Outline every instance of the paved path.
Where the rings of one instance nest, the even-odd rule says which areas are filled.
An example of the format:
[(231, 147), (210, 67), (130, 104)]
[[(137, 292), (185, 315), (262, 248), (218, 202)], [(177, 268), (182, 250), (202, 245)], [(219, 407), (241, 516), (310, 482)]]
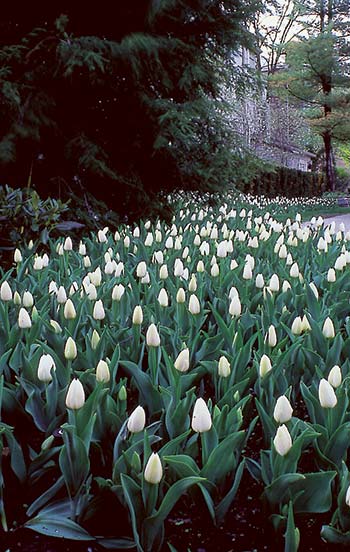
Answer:
[[(344, 214), (340, 215), (337, 215), (331, 216), (324, 218), (324, 224), (325, 226), (330, 225), (334, 220), (335, 224), (335, 230), (338, 231), (339, 227), (340, 224), (343, 223), (345, 227), (345, 232), (350, 231), (350, 214)], [(310, 225), (310, 222), (307, 222), (306, 225)]]

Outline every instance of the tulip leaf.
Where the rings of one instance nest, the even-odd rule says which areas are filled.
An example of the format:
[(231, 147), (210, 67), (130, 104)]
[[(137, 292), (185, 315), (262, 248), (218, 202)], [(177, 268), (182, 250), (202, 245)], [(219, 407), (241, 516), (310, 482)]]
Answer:
[(140, 487), (132, 478), (125, 474), (121, 474), (121, 483), (125, 499), (129, 510), (131, 521), (134, 539), (137, 547), (138, 552), (143, 552), (144, 550), (140, 542), (140, 534), (139, 534), (141, 522), (144, 517), (144, 509), (143, 504), (141, 498), (141, 491)]
[(288, 510), (287, 527), (285, 535), (285, 543), (284, 552), (297, 552), (299, 547), (300, 539), (300, 534), (298, 528), (295, 527), (293, 509), (293, 502), (290, 500)]
[(96, 541), (97, 543), (104, 548), (116, 551), (114, 550), (132, 549), (136, 547), (135, 541), (126, 537), (122, 538), (98, 538), (97, 536)]
[(74, 434), (74, 428), (65, 426), (63, 434), (64, 445), (62, 448), (59, 457), (59, 465), (67, 487), (70, 496), (74, 496), (79, 492), (89, 473), (90, 469), (90, 463), (86, 448), (81, 438)]
[(329, 458), (332, 462), (338, 466), (341, 464), (342, 460), (344, 460), (348, 449), (350, 445), (350, 428), (347, 422), (336, 429), (335, 433), (331, 435), (326, 447), (323, 452), (324, 455)]
[(182, 479), (173, 484), (168, 490), (161, 503), (156, 513), (150, 517), (146, 518), (143, 524), (143, 530), (145, 535), (147, 535), (147, 543), (146, 550), (152, 550), (153, 543), (165, 520), (181, 496), (192, 486), (205, 481), (206, 478), (190, 476)]
[(336, 471), (327, 471), (328, 472), (305, 473), (303, 481), (296, 482), (293, 489), (293, 493), (303, 492), (294, 500), (294, 511), (300, 513), (322, 513), (330, 510), (332, 503), (332, 495), (331, 484), (337, 473)]
[(329, 525), (325, 525), (327, 526), (322, 526), (321, 533), (321, 537), (327, 542), (333, 544), (346, 545), (350, 545), (350, 531), (343, 533), (339, 530)]
[(224, 497), (215, 508), (216, 522), (219, 526), (223, 521), (226, 514), (232, 503), (235, 498), (238, 489), (240, 484), (244, 469), (245, 465), (245, 459), (240, 464), (237, 469), (233, 483), (230, 489)]
[(240, 449), (245, 439), (246, 434), (244, 430), (239, 432), (229, 435), (212, 450), (206, 463), (201, 471), (201, 476), (206, 478), (210, 481), (214, 483), (220, 482), (225, 477), (235, 468), (234, 453)]
[(264, 493), (268, 500), (270, 504), (278, 504), (283, 502), (286, 494), (288, 493), (288, 499), (292, 490), (292, 485), (299, 481), (303, 481), (306, 477), (302, 474), (296, 473), (287, 473), (276, 478), (270, 485), (265, 488)]
[(31, 529), (41, 534), (48, 536), (73, 540), (88, 541), (94, 540), (94, 537), (92, 536), (84, 529), (79, 525), (70, 519), (58, 516), (52, 517), (39, 515), (24, 524), (24, 527)]
[(64, 479), (61, 475), (54, 484), (50, 487), (35, 500), (28, 508), (26, 514), (29, 518), (36, 511), (40, 509), (45, 504), (57, 494), (64, 484)]
[(200, 471), (194, 459), (190, 456), (181, 454), (166, 456), (163, 457), (164, 461), (168, 463), (172, 467), (173, 467), (176, 472), (181, 478), (191, 476), (198, 476)]

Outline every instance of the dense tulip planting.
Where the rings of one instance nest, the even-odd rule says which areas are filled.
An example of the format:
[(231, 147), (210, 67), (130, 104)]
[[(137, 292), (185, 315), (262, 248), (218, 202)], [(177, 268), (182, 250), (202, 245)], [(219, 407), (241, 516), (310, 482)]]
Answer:
[[(350, 365), (350, 233), (323, 226), (320, 218), (309, 228), (302, 225), (300, 216), (280, 222), (259, 205), (240, 208), (227, 204), (205, 209), (190, 203), (181, 208), (171, 224), (144, 222), (132, 227), (125, 225), (112, 233), (107, 227), (75, 244), (69, 237), (50, 243), (51, 251), (15, 250), (13, 268), (0, 276), (0, 518), (4, 532), (14, 524), (14, 499), (21, 507), (26, 496), (25, 527), (46, 535), (77, 540), (92, 540), (107, 548), (158, 551), (168, 542), (164, 523), (179, 500), (190, 516), (195, 504), (207, 509), (214, 525), (220, 525), (234, 505), (244, 470), (263, 485), (262, 504), (277, 532), (284, 536), (286, 551), (297, 551), (299, 544), (298, 515), (328, 514), (330, 522), (321, 529), (324, 541), (350, 544), (350, 476), (347, 465), (350, 442), (350, 410), (348, 396)], [(91, 530), (93, 520), (105, 507), (106, 501), (125, 513), (130, 525), (113, 525), (107, 532)], [(261, 431), (262, 450), (252, 459), (246, 451), (254, 446), (254, 433)]]

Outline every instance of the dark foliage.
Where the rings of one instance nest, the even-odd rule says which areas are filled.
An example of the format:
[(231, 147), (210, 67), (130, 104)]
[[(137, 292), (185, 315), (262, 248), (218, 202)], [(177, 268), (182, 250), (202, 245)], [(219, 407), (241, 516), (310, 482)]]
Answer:
[(1, 110), (0, 161), (3, 181), (13, 186), (25, 186), (29, 175), (41, 194), (59, 194), (72, 188), (79, 193), (81, 185), (120, 212), (143, 212), (159, 190), (188, 189), (213, 189), (234, 182), (241, 170), (242, 150), (229, 124), (224, 125), (222, 115), (223, 103), (218, 104), (223, 78), (232, 78), (233, 70), (232, 53), (248, 40), (246, 24), (254, 8), (254, 1), (210, 0), (143, 0), (135, 2), (101, 2), (81, 7), (77, 2), (33, 3), (19, 9), (16, 3), (3, 11), (0, 26), (0, 104)]

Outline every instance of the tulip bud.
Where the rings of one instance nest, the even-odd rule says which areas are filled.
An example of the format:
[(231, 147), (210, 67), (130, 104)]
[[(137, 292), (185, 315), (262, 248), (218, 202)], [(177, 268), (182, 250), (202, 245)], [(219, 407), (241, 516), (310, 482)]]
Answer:
[(274, 410), (273, 416), (276, 422), (280, 424), (284, 424), (290, 420), (292, 416), (293, 410), (289, 401), (286, 396), (282, 395), (277, 400)]
[(193, 431), (201, 433), (211, 430), (212, 424), (211, 415), (205, 402), (202, 398), (196, 399), (193, 412), (191, 424)]
[(164, 280), (168, 278), (168, 269), (166, 264), (165, 264), (161, 266), (159, 270), (159, 275), (160, 279)]
[(85, 401), (85, 394), (83, 386), (81, 382), (77, 379), (73, 379), (69, 386), (65, 401), (66, 407), (75, 410), (80, 409), (84, 405)]
[(280, 288), (279, 278), (278, 278), (277, 274), (273, 274), (270, 280), (269, 285), (269, 289), (273, 292), (278, 292)]
[(98, 382), (107, 383), (110, 381), (110, 373), (108, 365), (106, 361), (102, 360), (100, 360), (96, 368), (96, 379)]
[(238, 317), (241, 315), (242, 309), (241, 303), (239, 298), (238, 295), (234, 295), (231, 301), (229, 308), (229, 314), (233, 317)]
[(302, 321), (300, 317), (299, 316), (295, 318), (292, 324), (291, 330), (294, 335), (300, 335), (302, 332)]
[(145, 412), (142, 406), (137, 406), (135, 410), (133, 411), (129, 417), (127, 424), (128, 431), (131, 433), (137, 433), (143, 431), (144, 427), (145, 427), (146, 417)]
[(119, 390), (118, 393), (118, 399), (121, 401), (126, 401), (127, 397), (127, 391), (124, 385), (122, 385)]
[(58, 288), (57, 295), (57, 301), (59, 304), (63, 304), (66, 303), (67, 299), (66, 291), (65, 290), (63, 286), (61, 286)]
[(67, 360), (74, 360), (77, 356), (77, 348), (74, 340), (70, 337), (67, 340), (64, 351), (64, 355)]
[(215, 278), (216, 277), (218, 277), (220, 272), (219, 267), (217, 263), (214, 263), (211, 268), (211, 276)]
[(64, 309), (64, 318), (67, 319), (75, 319), (76, 317), (76, 311), (73, 303), (71, 299), (68, 299), (65, 304)]
[(230, 363), (226, 357), (225, 356), (221, 356), (218, 363), (218, 375), (221, 377), (225, 378), (229, 376), (231, 372), (231, 368)]
[(186, 297), (185, 290), (183, 288), (179, 288), (179, 290), (177, 292), (176, 298), (176, 302), (180, 304), (183, 303), (185, 303), (186, 299)]
[(12, 291), (7, 281), (5, 281), (1, 284), (0, 291), (0, 296), (1, 300), (5, 302), (13, 300), (12, 299)]
[(158, 296), (158, 301), (161, 307), (167, 307), (169, 304), (168, 294), (164, 288), (162, 288), (159, 293)]
[(320, 382), (318, 391), (319, 395), (319, 400), (321, 407), (326, 408), (334, 408), (337, 403), (337, 398), (333, 388), (329, 382), (323, 378)]
[(189, 368), (189, 361), (190, 363), (189, 354), (189, 349), (185, 347), (178, 355), (174, 363), (175, 368), (180, 372), (187, 372)]
[(350, 507), (350, 484), (346, 492), (345, 500), (346, 504)]
[(336, 280), (336, 274), (334, 269), (332, 268), (331, 267), (328, 271), (327, 276), (327, 281), (330, 283), (334, 283)]
[(257, 274), (255, 282), (255, 286), (259, 289), (263, 288), (265, 284), (263, 276), (260, 272), (259, 274)]
[(16, 247), (14, 254), (14, 261), (16, 264), (22, 262), (22, 256), (21, 251), (17, 248)]
[(299, 276), (299, 268), (297, 262), (294, 262), (291, 267), (290, 270), (290, 276), (293, 278), (298, 278)]
[(33, 296), (32, 295), (29, 291), (25, 291), (23, 295), (23, 301), (22, 299), (23, 306), (27, 308), (31, 308), (33, 306), (34, 302)]
[(335, 365), (330, 371), (328, 377), (328, 381), (332, 386), (333, 388), (337, 388), (341, 385), (342, 381), (342, 375), (341, 368), (337, 365)]
[(142, 278), (146, 275), (147, 271), (147, 266), (145, 261), (142, 261), (138, 263), (136, 270), (136, 274), (138, 278)]
[(144, 478), (148, 483), (153, 484), (158, 484), (161, 480), (163, 475), (163, 471), (161, 462), (158, 453), (152, 453), (147, 462), (144, 472)]
[(37, 376), (39, 380), (43, 382), (48, 383), (52, 380), (51, 369), (55, 370), (56, 368), (55, 363), (51, 355), (49, 354), (43, 354), (39, 360), (39, 363), (37, 372)]
[(142, 307), (139, 305), (135, 307), (133, 312), (132, 323), (135, 325), (141, 325), (143, 321), (143, 314)]
[(159, 347), (160, 345), (160, 337), (157, 329), (155, 325), (156, 324), (151, 324), (148, 329), (146, 333), (146, 342), (149, 347)]
[(272, 370), (272, 367), (270, 358), (265, 354), (261, 357), (261, 359), (259, 365), (259, 371), (260, 377), (264, 377), (266, 374)]
[(202, 260), (199, 260), (197, 264), (196, 271), (199, 273), (201, 273), (205, 271), (205, 267), (204, 264)]
[(121, 299), (124, 294), (125, 290), (125, 287), (121, 284), (117, 284), (119, 285), (114, 286), (112, 293), (112, 300), (115, 301), (120, 302)]
[(91, 266), (91, 261), (89, 256), (85, 256), (83, 259), (83, 263), (85, 268), (90, 268)]
[(190, 313), (194, 315), (199, 314), (201, 309), (199, 301), (196, 295), (194, 294), (193, 293), (190, 297), (189, 302), (189, 306), (188, 308)]
[(31, 328), (32, 324), (30, 316), (28, 312), (22, 307), (19, 312), (18, 319), (18, 326), (23, 329), (26, 329)]
[(306, 316), (305, 314), (301, 320), (301, 328), (302, 332), (310, 331), (311, 329), (310, 323), (309, 322)]
[(323, 325), (322, 333), (327, 339), (331, 339), (335, 337), (335, 331), (334, 326), (332, 320), (328, 317), (327, 317)]
[(55, 333), (57, 334), (62, 332), (62, 328), (61, 327), (57, 322), (57, 321), (51, 319), (50, 322), (50, 324), (54, 330)]
[(91, 346), (93, 350), (97, 350), (96, 349), (100, 340), (100, 337), (97, 331), (97, 330), (94, 329), (90, 340)]
[(86, 245), (80, 241), (79, 246), (79, 253), (80, 255), (85, 256), (86, 254)]
[(93, 313), (93, 318), (96, 320), (103, 320), (105, 317), (105, 312), (102, 300), (97, 300), (94, 306)]
[(246, 263), (243, 270), (243, 276), (242, 274), (243, 279), (248, 280), (252, 279), (252, 271), (251, 267), (249, 263)]
[(45, 439), (42, 443), (41, 446), (41, 450), (44, 451), (48, 450), (51, 446), (52, 445), (55, 438), (54, 435), (51, 435)]
[(197, 281), (195, 276), (194, 273), (191, 277), (188, 288), (191, 293), (196, 292), (197, 288)]
[(16, 290), (13, 296), (13, 300), (14, 304), (18, 306), (21, 305), (21, 298), (18, 292)]
[(70, 251), (74, 248), (73, 247), (72, 241), (70, 237), (67, 237), (65, 240), (63, 247), (64, 250), (66, 251)]
[(277, 430), (276, 435), (273, 442), (277, 453), (281, 456), (285, 456), (289, 451), (292, 447), (292, 440), (288, 430), (286, 426), (282, 424)]

